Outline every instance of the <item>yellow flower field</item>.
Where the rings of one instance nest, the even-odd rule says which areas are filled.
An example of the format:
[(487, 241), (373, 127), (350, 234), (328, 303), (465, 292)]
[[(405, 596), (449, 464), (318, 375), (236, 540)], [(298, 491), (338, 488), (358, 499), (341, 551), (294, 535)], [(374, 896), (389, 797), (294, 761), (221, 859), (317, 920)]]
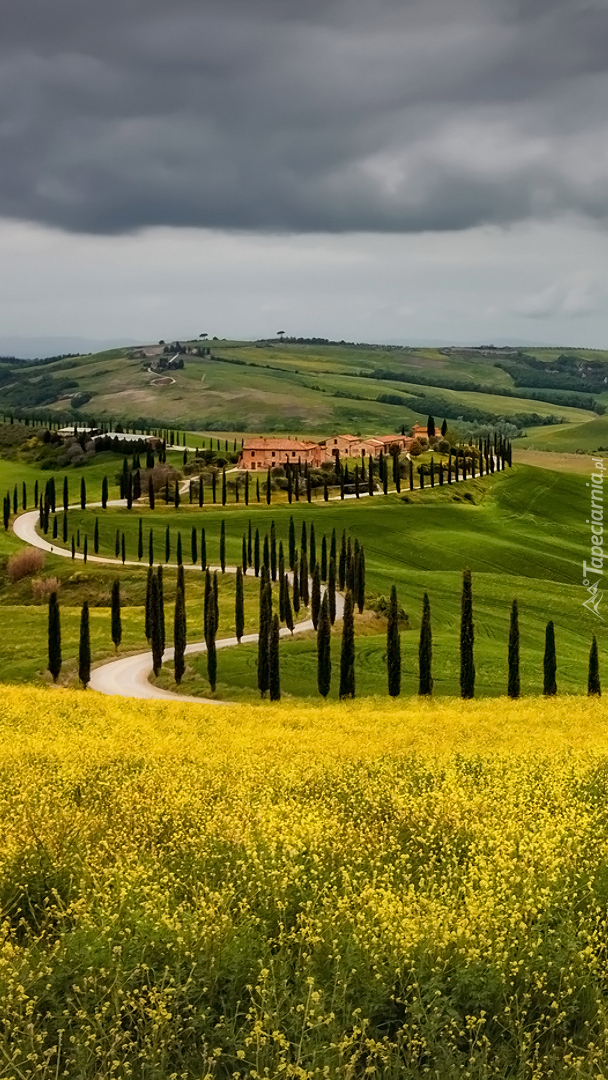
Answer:
[(386, 703), (386, 699), (334, 706), (208, 706), (119, 701), (73, 691), (2, 687), (0, 691), (0, 905), (0, 1077), (140, 1078), (273, 1077), (387, 1078), (596, 1077), (608, 1074), (608, 711), (601, 701), (580, 698)]

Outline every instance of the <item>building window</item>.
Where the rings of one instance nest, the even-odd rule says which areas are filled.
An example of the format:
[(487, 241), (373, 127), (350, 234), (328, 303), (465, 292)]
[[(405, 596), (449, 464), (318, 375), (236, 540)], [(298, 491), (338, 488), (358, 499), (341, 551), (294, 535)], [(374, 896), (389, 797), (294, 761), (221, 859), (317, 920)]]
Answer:
[(251, 453), (252, 459), (255, 455), (255, 453), (253, 450)]
[(294, 451), (292, 451), (292, 457), (295, 457), (296, 456), (296, 452)]
[(272, 458), (275, 458), (275, 453), (273, 450), (272, 454)]

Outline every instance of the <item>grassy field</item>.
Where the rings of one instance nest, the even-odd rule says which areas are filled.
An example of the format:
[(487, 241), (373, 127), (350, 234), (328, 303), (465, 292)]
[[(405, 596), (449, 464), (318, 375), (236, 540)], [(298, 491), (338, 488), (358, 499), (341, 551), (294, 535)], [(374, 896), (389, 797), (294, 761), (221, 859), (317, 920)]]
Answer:
[[(184, 368), (170, 373), (172, 381), (156, 386), (155, 375), (147, 370), (149, 361), (133, 358), (128, 348), (31, 368), (29, 378), (54, 381), (68, 377), (76, 383), (50, 409), (63, 415), (71, 410), (71, 394), (76, 392), (90, 395), (82, 414), (131, 421), (143, 419), (166, 426), (174, 424), (196, 431), (225, 429), (231, 432), (262, 431), (303, 432), (321, 436), (340, 429), (370, 434), (395, 431), (421, 418), (410, 398), (421, 395), (450, 403), (456, 411), (474, 408), (500, 417), (534, 413), (563, 418), (570, 426), (594, 421), (594, 413), (576, 407), (577, 393), (566, 403), (543, 398), (542, 388), (518, 389), (512, 373), (517, 359), (507, 351), (487, 349), (420, 349), (365, 345), (312, 345), (284, 343), (219, 341), (210, 343), (214, 359), (186, 356)], [(538, 360), (556, 360), (556, 350), (531, 350)], [(579, 356), (608, 364), (608, 353), (593, 352), (591, 356), (583, 350)], [(379, 396), (396, 395), (397, 402), (379, 402)], [(505, 390), (514, 397), (498, 394)]]
[(69, 690), (48, 691), (4, 686), (0, 695), (0, 900), (3, 916), (0, 974), (0, 1050), (5, 1077), (62, 1076), (69, 1080), (270, 1077), (396, 1080), (511, 1077), (592, 1080), (608, 1072), (608, 1003), (605, 974), (608, 819), (608, 729), (606, 707), (598, 700), (464, 702), (369, 701), (342, 706), (218, 707), (116, 701)]
[[(136, 559), (139, 518), (143, 520), (144, 554), (140, 573), (134, 568), (101, 569), (49, 556), (44, 574), (57, 573), (62, 581), (62, 604), (78, 605), (85, 595), (107, 609), (110, 584), (117, 572), (124, 582), (125, 606), (134, 612), (133, 647), (145, 647), (141, 609), (148, 552), (148, 529), (154, 529), (156, 560), (164, 559), (166, 529), (169, 525), (174, 568), (178, 532), (182, 534), (184, 561), (190, 562), (190, 529), (205, 527), (208, 563), (218, 565), (220, 524), (225, 521), (227, 564), (241, 561), (243, 532), (259, 530), (262, 542), (272, 521), (287, 553), (289, 521), (293, 515), (298, 546), (303, 522), (314, 525), (317, 551), (335, 528), (339, 545), (343, 530), (365, 546), (367, 594), (388, 596), (393, 582), (410, 620), (402, 634), (404, 694), (416, 692), (418, 634), (423, 593), (429, 592), (433, 621), (435, 694), (448, 695), (458, 692), (461, 569), (467, 564), (473, 572), (476, 633), (477, 694), (495, 696), (505, 691), (509, 610), (513, 598), (519, 599), (523, 689), (529, 694), (542, 689), (542, 654), (546, 621), (553, 618), (557, 634), (559, 690), (563, 692), (584, 691), (591, 634), (597, 634), (602, 658), (607, 638), (603, 622), (583, 607), (582, 560), (588, 553), (586, 475), (517, 465), (510, 471), (467, 483), (467, 488), (446, 488), (342, 502), (238, 506), (196, 508), (188, 506), (137, 510), (113, 509), (98, 513), (101, 553), (113, 558), (116, 530), (126, 535), (127, 558)], [(357, 622), (356, 693), (366, 696), (386, 691), (385, 620), (367, 611)], [(316, 696), (315, 641), (304, 637), (281, 644), (282, 689), (285, 696), (312, 697)], [(231, 701), (256, 698), (255, 648), (244, 646), (219, 654), (217, 696)], [(186, 574), (190, 641), (202, 638), (202, 573), (193, 569)], [(37, 662), (26, 667), (24, 677), (36, 678), (45, 654), (45, 622), (41, 611), (37, 633), (28, 628), (26, 641)], [(208, 695), (204, 658), (189, 657), (184, 690)], [(88, 535), (91, 552), (95, 512), (75, 510), (69, 513), (70, 532)], [(28, 584), (0, 587), (0, 620), (3, 605), (31, 602)], [(228, 609), (233, 605), (234, 578), (228, 574), (222, 584)], [(338, 637), (333, 644), (334, 675), (331, 696), (337, 694)], [(232, 611), (221, 622), (219, 636), (232, 636)], [(167, 573), (169, 628), (175, 568)], [(255, 623), (257, 598), (256, 585), (251, 581), (251, 622)], [(174, 689), (170, 669), (163, 670), (161, 683)], [(10, 651), (10, 678), (19, 665)], [(108, 613), (98, 615), (107, 635)]]

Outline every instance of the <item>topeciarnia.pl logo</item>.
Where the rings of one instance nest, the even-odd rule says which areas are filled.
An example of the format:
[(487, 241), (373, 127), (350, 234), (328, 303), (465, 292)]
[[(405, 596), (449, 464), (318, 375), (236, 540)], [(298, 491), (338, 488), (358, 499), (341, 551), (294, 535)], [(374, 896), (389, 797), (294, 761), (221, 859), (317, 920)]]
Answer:
[(590, 528), (590, 561), (583, 560), (583, 583), (588, 595), (582, 605), (601, 619), (604, 619), (599, 609), (603, 598), (603, 591), (599, 589), (604, 573), (603, 528), (603, 488), (605, 476), (605, 466), (602, 459), (593, 459), (594, 470), (587, 485), (590, 489), (591, 503), (590, 518), (586, 520)]

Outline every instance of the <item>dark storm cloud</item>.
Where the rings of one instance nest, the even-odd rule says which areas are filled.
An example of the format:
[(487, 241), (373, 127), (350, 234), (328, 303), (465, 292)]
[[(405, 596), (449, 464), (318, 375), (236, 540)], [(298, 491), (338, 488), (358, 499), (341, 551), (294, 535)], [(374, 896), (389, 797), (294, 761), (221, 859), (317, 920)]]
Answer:
[(88, 0), (4, 0), (0, 49), (0, 215), (38, 221), (76, 231), (123, 232), (151, 225), (198, 226), (260, 230), (329, 231), (367, 230), (386, 231), (455, 230), (486, 222), (502, 224), (572, 211), (603, 221), (608, 215), (608, 161), (602, 149), (606, 143), (608, 1), (600, 0), (293, 0)]

